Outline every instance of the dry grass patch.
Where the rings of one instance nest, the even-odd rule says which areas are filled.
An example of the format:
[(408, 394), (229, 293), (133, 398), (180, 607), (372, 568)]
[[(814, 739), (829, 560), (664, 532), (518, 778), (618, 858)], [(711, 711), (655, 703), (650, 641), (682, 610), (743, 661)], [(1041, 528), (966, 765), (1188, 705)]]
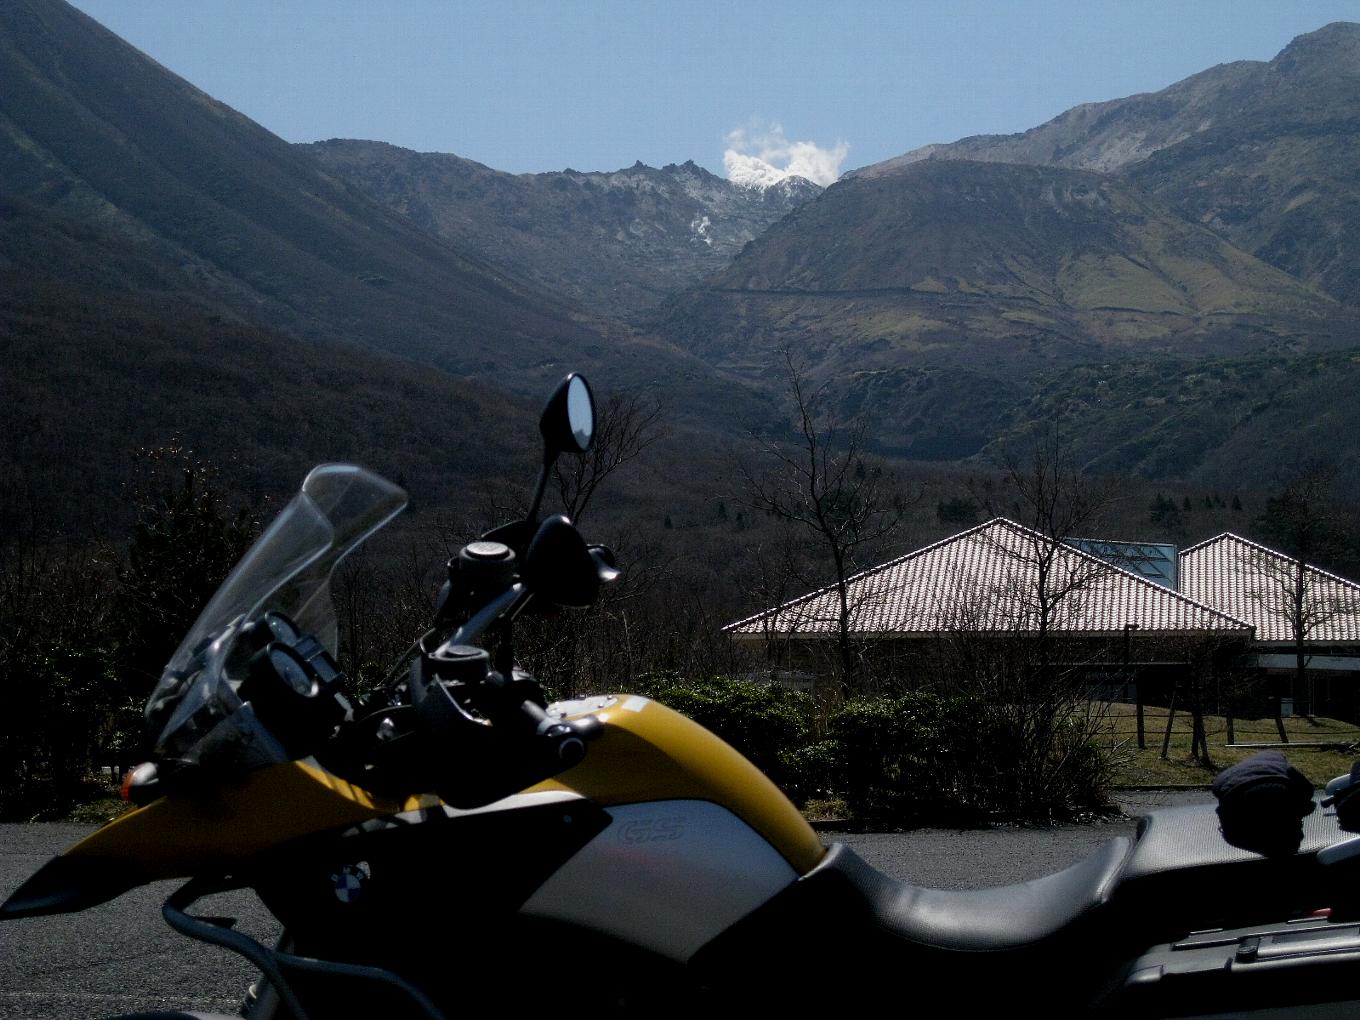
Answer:
[[(1206, 785), (1219, 771), (1265, 748), (1253, 747), (1228, 747), (1228, 725), (1225, 716), (1204, 716), (1211, 765), (1190, 758), (1192, 726), (1191, 714), (1178, 711), (1172, 722), (1167, 758), (1160, 757), (1167, 726), (1168, 709), (1159, 707), (1145, 707), (1145, 749), (1137, 747), (1135, 707), (1131, 705), (1110, 704), (1103, 731), (1104, 746), (1114, 757), (1114, 786)], [(1360, 752), (1360, 726), (1324, 717), (1307, 718), (1298, 716), (1284, 720), (1291, 744), (1277, 747), (1292, 764), (1319, 786), (1350, 769)], [(1275, 744), (1280, 740), (1273, 718), (1233, 720), (1233, 742)], [(1321, 743), (1336, 745), (1328, 747), (1307, 746)]]

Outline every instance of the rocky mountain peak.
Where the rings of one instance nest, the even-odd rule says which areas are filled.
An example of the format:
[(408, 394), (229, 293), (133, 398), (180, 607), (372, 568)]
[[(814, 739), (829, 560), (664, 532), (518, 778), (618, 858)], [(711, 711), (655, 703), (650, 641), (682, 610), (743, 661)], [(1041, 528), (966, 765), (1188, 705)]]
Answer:
[(807, 178), (795, 175), (786, 177), (765, 189), (767, 194), (772, 193), (782, 199), (800, 204), (805, 201), (809, 201), (821, 193), (824, 189), (819, 185)]
[(1272, 69), (1283, 75), (1313, 77), (1350, 76), (1360, 74), (1360, 24), (1348, 22), (1334, 22), (1315, 31), (1296, 37), (1271, 62)]
[(724, 268), (742, 247), (787, 213), (821, 193), (818, 185), (800, 178), (785, 179), (764, 190), (747, 189), (713, 174), (693, 161), (656, 168), (639, 161), (626, 168), (608, 172), (566, 171), (520, 175), (499, 172), (450, 154), (416, 153), (378, 143), (333, 141), (304, 147), (330, 173), (444, 239), (467, 248), (506, 271), (566, 294), (592, 310), (626, 316), (656, 305), (666, 296)]

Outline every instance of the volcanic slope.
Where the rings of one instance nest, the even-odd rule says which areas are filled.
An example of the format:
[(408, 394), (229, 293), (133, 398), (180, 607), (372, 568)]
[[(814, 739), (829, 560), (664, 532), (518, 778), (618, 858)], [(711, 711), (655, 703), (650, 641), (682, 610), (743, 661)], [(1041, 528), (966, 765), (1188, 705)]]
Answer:
[(278, 493), (306, 459), (356, 457), (407, 478), (418, 493), (480, 492), (508, 450), (532, 447), (532, 426), (512, 443), (501, 434), (506, 415), (528, 422), (538, 401), (567, 369), (585, 370), (602, 398), (622, 389), (648, 389), (666, 404), (668, 422), (695, 450), (716, 450), (732, 432), (768, 423), (772, 404), (683, 351), (604, 319), (467, 255), (326, 173), (315, 159), (202, 93), (59, 0), (17, 0), (0, 5), (0, 343), (6, 354), (0, 379), (3, 493), (38, 507), (62, 506), (66, 522), (89, 524), (102, 516), (98, 501), (119, 489), (129, 448), (179, 439), (211, 459), (230, 464), (230, 484)]
[(925, 159), (968, 159), (1098, 170), (1127, 175), (1189, 218), (1211, 228), (1246, 251), (1345, 302), (1360, 301), (1360, 25), (1342, 21), (1296, 38), (1271, 61), (1242, 61), (1214, 67), (1160, 91), (1099, 103), (1082, 104), (1029, 131), (1010, 136), (975, 136), (952, 143), (928, 146), (854, 172), (863, 177), (883, 176)]
[(0, 6), (0, 195), (67, 223), (57, 234), (96, 230), (104, 245), (122, 243), (131, 256), (109, 262), (69, 245), (75, 260), (53, 258), (45, 226), (29, 237), (20, 230), (41, 221), (28, 214), (11, 221), (4, 266), (89, 288), (102, 287), (174, 310), (185, 306), (298, 337), (349, 341), (418, 359), (533, 394), (568, 368), (596, 369), (602, 382), (632, 385), (674, 383), (712, 406), (733, 406), (732, 389), (691, 357), (583, 312), (578, 306), (461, 251), (328, 174), (316, 160), (180, 79), (61, 0), (17, 0)]
[(513, 175), (451, 154), (420, 153), (379, 142), (332, 140), (300, 147), (336, 176), (430, 231), (510, 273), (569, 296), (600, 314), (627, 316), (659, 303), (664, 297), (726, 267), (742, 247), (791, 210), (816, 196), (822, 189), (803, 178), (791, 178), (767, 188), (745, 187), (719, 178), (691, 162), (657, 169), (640, 164), (610, 173), (559, 172)]
[(1043, 377), (1087, 361), (1173, 359), (1330, 349), (1353, 343), (1335, 302), (1180, 217), (1128, 181), (1091, 172), (979, 162), (928, 160), (885, 174), (842, 181), (774, 226), (721, 274), (667, 305), (661, 327), (666, 335), (740, 378), (767, 381), (782, 349), (802, 361), (815, 378), (829, 381), (844, 410), (870, 409), (881, 422), (883, 449), (916, 457), (947, 459), (971, 455), (989, 440), (1003, 415)]

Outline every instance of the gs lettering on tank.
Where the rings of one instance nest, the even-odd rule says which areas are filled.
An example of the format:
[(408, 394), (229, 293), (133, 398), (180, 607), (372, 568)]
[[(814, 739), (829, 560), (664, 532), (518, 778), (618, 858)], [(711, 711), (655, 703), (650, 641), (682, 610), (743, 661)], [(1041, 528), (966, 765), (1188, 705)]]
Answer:
[(619, 841), (626, 844), (668, 842), (680, 839), (685, 835), (685, 819), (679, 816), (640, 818), (627, 822), (619, 826)]

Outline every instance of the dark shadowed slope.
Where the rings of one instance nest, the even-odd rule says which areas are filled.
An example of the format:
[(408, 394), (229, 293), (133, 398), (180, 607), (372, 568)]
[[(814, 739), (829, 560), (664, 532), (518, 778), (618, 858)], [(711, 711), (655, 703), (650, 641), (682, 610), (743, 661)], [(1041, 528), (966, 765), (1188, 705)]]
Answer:
[[(570, 308), (466, 256), (323, 173), (306, 155), (178, 78), (60, 0), (17, 0), (0, 6), (0, 191), (76, 221), (107, 227), (160, 265), (143, 279), (108, 281), (188, 295), (245, 320), (316, 336), (336, 336), (430, 359), (460, 371), (532, 364), (594, 339), (594, 330), (575, 321)], [(42, 259), (42, 244), (36, 238), (27, 257)]]
[(654, 388), (683, 414), (731, 423), (753, 405), (740, 389), (694, 357), (607, 320), (594, 318), (573, 303), (489, 266), (338, 180), (301, 147), (290, 145), (161, 67), (61, 0), (16, 0), (0, 6), (0, 192), (9, 215), (0, 249), (0, 267), (38, 281), (133, 298), (144, 311), (158, 308), (199, 313), (285, 335), (392, 352), (534, 398), (570, 368), (590, 371), (604, 388)]

